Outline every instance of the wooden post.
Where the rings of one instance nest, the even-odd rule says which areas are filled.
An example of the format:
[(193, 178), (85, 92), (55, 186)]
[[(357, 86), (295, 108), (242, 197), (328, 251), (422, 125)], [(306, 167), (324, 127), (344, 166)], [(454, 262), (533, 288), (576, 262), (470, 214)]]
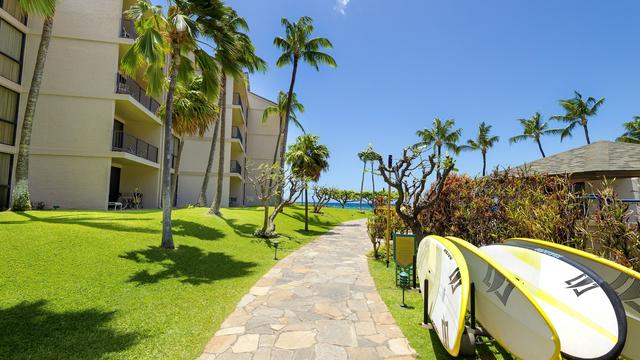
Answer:
[[(390, 262), (390, 250), (391, 232), (390, 228), (391, 216), (391, 186), (389, 183), (388, 188), (388, 195), (387, 214), (387, 218), (386, 251), (386, 264), (388, 269)], [(388, 155), (388, 168), (391, 169), (392, 165), (392, 155)], [(389, 172), (389, 179), (391, 175)]]

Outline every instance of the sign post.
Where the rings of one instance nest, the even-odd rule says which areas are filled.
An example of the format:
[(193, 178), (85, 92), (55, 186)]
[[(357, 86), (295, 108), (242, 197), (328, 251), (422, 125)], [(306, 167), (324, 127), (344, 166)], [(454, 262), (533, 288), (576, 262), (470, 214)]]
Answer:
[[(415, 267), (414, 262), (416, 251), (416, 239), (414, 234), (399, 234), (393, 233), (393, 244), (394, 260), (396, 264), (396, 286), (399, 282), (398, 272), (406, 272), (408, 276), (413, 276), (415, 273)], [(407, 278), (407, 283), (410, 281)]]
[[(388, 269), (390, 262), (390, 247), (391, 233), (390, 229), (391, 223), (390, 225), (391, 219), (391, 186), (392, 185), (388, 184), (388, 193), (387, 214), (387, 218), (386, 241), (386, 265)], [(392, 167), (392, 155), (388, 155), (388, 168), (391, 169)], [(391, 176), (389, 172), (389, 181)]]

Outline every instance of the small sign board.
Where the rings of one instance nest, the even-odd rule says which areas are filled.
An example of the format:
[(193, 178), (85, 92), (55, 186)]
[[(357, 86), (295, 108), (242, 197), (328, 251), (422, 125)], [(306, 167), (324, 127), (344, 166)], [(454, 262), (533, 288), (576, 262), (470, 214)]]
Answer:
[(394, 232), (393, 237), (394, 255), (394, 259), (397, 265), (401, 267), (405, 267), (412, 266), (415, 253), (416, 244), (415, 243), (415, 235), (411, 234), (395, 234)]

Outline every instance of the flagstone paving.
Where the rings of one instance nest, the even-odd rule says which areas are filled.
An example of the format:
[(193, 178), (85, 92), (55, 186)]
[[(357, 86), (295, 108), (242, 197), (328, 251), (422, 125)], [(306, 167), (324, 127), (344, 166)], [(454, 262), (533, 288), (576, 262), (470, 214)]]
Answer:
[(340, 225), (282, 260), (254, 285), (248, 294), (243, 297), (236, 309), (222, 324), (221, 328), (209, 342), (200, 358), (204, 360), (243, 359), (253, 360), (270, 359), (298, 360), (315, 359), (415, 359), (415, 352), (410, 346), (377, 292), (369, 271), (365, 254), (371, 248), (366, 231), (366, 220), (358, 220)]

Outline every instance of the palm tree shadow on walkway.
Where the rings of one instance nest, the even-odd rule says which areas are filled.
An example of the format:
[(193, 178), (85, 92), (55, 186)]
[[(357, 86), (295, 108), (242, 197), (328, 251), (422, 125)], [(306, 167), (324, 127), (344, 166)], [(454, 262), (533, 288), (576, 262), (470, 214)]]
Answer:
[(199, 248), (185, 245), (180, 245), (177, 249), (170, 251), (156, 247), (150, 247), (144, 250), (129, 251), (119, 257), (142, 264), (151, 264), (160, 265), (164, 268), (157, 272), (151, 273), (146, 269), (138, 272), (130, 277), (129, 282), (133, 282), (139, 285), (151, 284), (170, 279), (178, 279), (182, 282), (194, 285), (206, 284), (217, 280), (242, 277), (251, 273), (251, 269), (257, 266), (257, 263), (251, 262), (239, 261), (221, 252), (206, 252)]
[(115, 316), (115, 312), (106, 312), (96, 309), (91, 309), (61, 312), (56, 312), (46, 309), (47, 300), (41, 300), (33, 302), (23, 302), (8, 308), (0, 309), (0, 358), (5, 359), (17, 358), (54, 359), (74, 358), (81, 359), (94, 359), (101, 358), (110, 353), (116, 353), (127, 349), (138, 343), (142, 336), (134, 332), (122, 332), (109, 328), (108, 324)]

